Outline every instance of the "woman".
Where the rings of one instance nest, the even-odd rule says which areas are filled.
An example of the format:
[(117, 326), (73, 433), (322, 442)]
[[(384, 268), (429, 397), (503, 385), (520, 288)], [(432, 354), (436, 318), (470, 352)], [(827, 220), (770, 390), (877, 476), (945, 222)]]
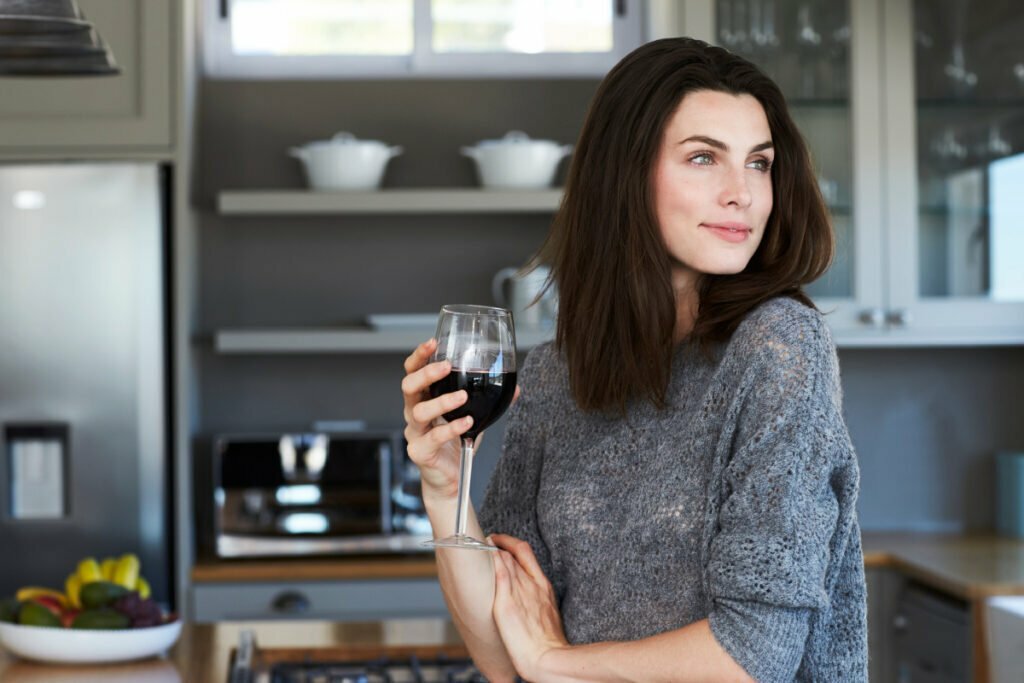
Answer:
[[(704, 42), (683, 38), (654, 41), (629, 54), (608, 74), (595, 96), (576, 148), (562, 205), (539, 257), (551, 267), (560, 298), (557, 341), (533, 349), (520, 373), (521, 395), (509, 414), (503, 454), (490, 483), (479, 521), (470, 520), (470, 534), (491, 533), (498, 552), (438, 551), (439, 578), (454, 620), (481, 670), (493, 681), (512, 681), (517, 673), (529, 681), (862, 681), (867, 679), (865, 583), (855, 506), (860, 473), (842, 416), (837, 357), (827, 327), (801, 287), (822, 274), (833, 257), (833, 236), (807, 150), (776, 85), (746, 60)], [(436, 342), (430, 340), (408, 357), (403, 388), (410, 457), (421, 467), (424, 499), (435, 530), (452, 529), (457, 485), (457, 436), (469, 428), (469, 418), (445, 424), (439, 416), (466, 401), (462, 391), (429, 400), (427, 387), (450, 370), (445, 363), (427, 364)]]

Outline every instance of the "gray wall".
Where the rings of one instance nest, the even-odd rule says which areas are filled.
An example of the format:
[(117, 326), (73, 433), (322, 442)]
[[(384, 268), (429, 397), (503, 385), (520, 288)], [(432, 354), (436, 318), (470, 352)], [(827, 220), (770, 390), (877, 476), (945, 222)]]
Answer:
[[(391, 163), (384, 185), (399, 187), (470, 186), (475, 181), (470, 161), (457, 153), (459, 147), (515, 129), (561, 142), (574, 142), (597, 81), (502, 81), (280, 82), (205, 81), (202, 86), (196, 202), (202, 207), (200, 233), (200, 325), (204, 333), (240, 326), (324, 326), (355, 323), (374, 312), (434, 312), (447, 301), (490, 301), (490, 276), (502, 266), (521, 264), (539, 245), (549, 224), (547, 216), (221, 217), (213, 212), (215, 194), (223, 189), (302, 187), (300, 164), (286, 155), (286, 148), (342, 130), (404, 146), (406, 153)], [(992, 526), (992, 452), (1002, 448), (1024, 449), (1024, 424), (1020, 419), (1024, 354), (1023, 348), (848, 350), (840, 352), (848, 423), (862, 463), (861, 521), (864, 528), (984, 528)], [(204, 437), (223, 431), (298, 428), (316, 419), (361, 418), (377, 425), (401, 425), (400, 354), (345, 356), (220, 356), (200, 339), (201, 430)], [(474, 476), (474, 498), (480, 494), (498, 451), (501, 424), (490, 432)], [(207, 441), (197, 441), (197, 499), (205, 489)]]

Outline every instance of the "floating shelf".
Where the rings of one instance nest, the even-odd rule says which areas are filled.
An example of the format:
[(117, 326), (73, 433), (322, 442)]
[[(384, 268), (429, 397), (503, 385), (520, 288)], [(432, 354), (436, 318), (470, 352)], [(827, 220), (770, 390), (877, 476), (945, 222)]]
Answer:
[[(213, 336), (215, 352), (222, 354), (332, 354), (409, 353), (419, 344), (434, 335), (434, 328), (414, 328), (379, 331), (361, 327), (343, 328), (292, 328), (219, 330)], [(952, 329), (941, 331), (920, 332), (915, 330), (865, 331), (842, 330), (834, 333), (835, 344), (840, 348), (915, 348), (965, 345), (984, 346), (1015, 346), (1024, 343), (1024, 334), (1014, 328), (988, 330), (981, 336), (975, 331)], [(518, 330), (517, 345), (520, 350), (526, 350), (554, 338), (554, 331)]]
[[(339, 328), (241, 329), (217, 331), (214, 335), (214, 350), (222, 354), (269, 354), (360, 353), (403, 352), (410, 353), (419, 344), (433, 336), (436, 330), (432, 327), (410, 328), (379, 331), (361, 327)], [(554, 331), (518, 330), (517, 335), (517, 344), (520, 349), (527, 349), (554, 338)]]
[(388, 189), (376, 191), (332, 192), (320, 192), (304, 190), (241, 190), (220, 192), (217, 197), (217, 211), (223, 215), (375, 214), (434, 213), (438, 214), (479, 213), (552, 213), (558, 208), (562, 194), (562, 189), (536, 190), (489, 190), (466, 188), (437, 188), (433, 189)]

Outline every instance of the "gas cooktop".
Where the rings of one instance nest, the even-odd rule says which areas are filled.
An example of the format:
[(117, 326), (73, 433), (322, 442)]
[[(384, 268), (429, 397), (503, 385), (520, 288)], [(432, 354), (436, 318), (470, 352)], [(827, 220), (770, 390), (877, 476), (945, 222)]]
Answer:
[(463, 646), (351, 647), (327, 648), (258, 648), (252, 631), (242, 631), (238, 647), (233, 653), (228, 683), (487, 683), (487, 679), (477, 670)]
[(487, 683), (487, 679), (482, 676), (469, 659), (453, 659), (440, 655), (436, 657), (422, 658), (416, 656), (402, 657), (388, 656), (369, 661), (351, 662), (322, 662), (318, 661), (281, 663), (271, 666), (269, 683)]

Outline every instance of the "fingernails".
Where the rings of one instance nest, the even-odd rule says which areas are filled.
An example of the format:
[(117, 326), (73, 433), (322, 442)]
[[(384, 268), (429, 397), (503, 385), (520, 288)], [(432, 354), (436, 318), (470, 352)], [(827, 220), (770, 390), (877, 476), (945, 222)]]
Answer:
[(473, 421), (473, 420), (472, 416), (466, 416), (461, 419), (462, 426), (468, 427), (472, 425)]

